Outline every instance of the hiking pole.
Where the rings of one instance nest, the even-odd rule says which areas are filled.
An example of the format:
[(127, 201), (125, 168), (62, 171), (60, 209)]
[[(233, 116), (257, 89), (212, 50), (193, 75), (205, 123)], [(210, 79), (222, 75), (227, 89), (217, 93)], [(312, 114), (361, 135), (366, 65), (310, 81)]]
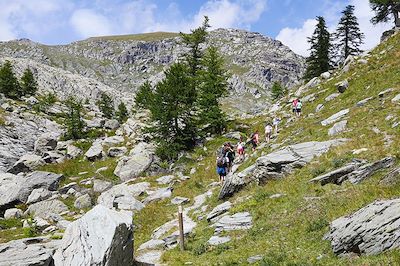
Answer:
[(184, 236), (183, 219), (183, 212), (181, 204), (178, 208), (178, 218), (179, 226), (180, 244), (180, 250), (183, 251), (184, 251)]

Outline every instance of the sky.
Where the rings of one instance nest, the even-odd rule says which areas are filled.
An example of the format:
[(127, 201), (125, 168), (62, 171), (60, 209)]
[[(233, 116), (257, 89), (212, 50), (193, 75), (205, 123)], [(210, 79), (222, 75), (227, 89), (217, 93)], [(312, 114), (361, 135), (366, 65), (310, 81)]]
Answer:
[(378, 43), (382, 32), (392, 27), (392, 24), (384, 24), (372, 25), (369, 21), (373, 14), (370, 9), (368, 0), (7, 0), (0, 0), (0, 41), (24, 38), (28, 38), (34, 41), (46, 44), (65, 44), (95, 36), (129, 34), (159, 31), (180, 32), (188, 32), (201, 24), (205, 15), (209, 16), (212, 28), (238, 28), (258, 32), (279, 40), (297, 53), (305, 56), (309, 55), (307, 39), (314, 32), (316, 16), (324, 16), (331, 31), (335, 29), (345, 6), (350, 4), (355, 6), (355, 14), (359, 20), (361, 30), (366, 36), (362, 49), (367, 50), (372, 48)]

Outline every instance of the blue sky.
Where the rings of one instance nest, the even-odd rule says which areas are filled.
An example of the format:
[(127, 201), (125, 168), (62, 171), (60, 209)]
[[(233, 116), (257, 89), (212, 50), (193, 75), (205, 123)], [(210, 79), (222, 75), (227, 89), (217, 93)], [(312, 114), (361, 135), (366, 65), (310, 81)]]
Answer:
[(371, 48), (378, 43), (380, 34), (392, 25), (382, 25), (374, 26), (369, 23), (372, 13), (368, 4), (368, 0), (177, 0), (173, 1), (167, 0), (39, 0), (0, 0), (0, 40), (4, 41), (18, 38), (27, 38), (46, 44), (63, 44), (93, 36), (138, 33), (158, 31), (187, 31), (198, 26), (202, 21), (204, 15), (209, 15), (211, 25), (215, 28), (223, 27), (238, 28), (259, 32), (281, 41), (299, 54), (306, 55), (308, 46), (306, 38), (311, 35), (315, 25), (315, 16), (320, 15), (325, 17), (331, 30), (335, 28), (341, 12), (346, 5), (350, 4), (355, 5), (361, 28), (366, 35), (365, 49)]

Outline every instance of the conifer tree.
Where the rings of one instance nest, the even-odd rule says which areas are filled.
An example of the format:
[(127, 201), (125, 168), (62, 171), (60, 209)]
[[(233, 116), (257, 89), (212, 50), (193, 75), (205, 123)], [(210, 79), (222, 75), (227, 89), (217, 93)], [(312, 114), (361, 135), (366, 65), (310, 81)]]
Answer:
[(201, 125), (210, 125), (206, 127), (208, 132), (213, 133), (221, 133), (226, 126), (226, 117), (219, 105), (218, 99), (227, 94), (227, 76), (226, 71), (224, 68), (224, 62), (222, 57), (218, 52), (217, 47), (211, 46), (206, 52), (201, 62), (203, 68), (200, 72), (200, 81), (198, 97), (198, 105), (200, 112), (199, 117)]
[(31, 96), (35, 94), (37, 90), (37, 83), (35, 78), (32, 72), (28, 67), (24, 72), (22, 78), (21, 76), (20, 84), (22, 93), (25, 95)]
[(125, 104), (122, 102), (118, 105), (118, 109), (116, 113), (117, 120), (118, 120), (120, 124), (124, 123), (128, 118), (128, 111)]
[(66, 124), (66, 131), (65, 138), (68, 139), (79, 139), (84, 137), (84, 130), (85, 124), (83, 120), (82, 119), (82, 115), (83, 107), (82, 102), (72, 97), (71, 97), (66, 101), (66, 105), (68, 109), (67, 117), (65, 122)]
[(324, 17), (318, 16), (317, 19), (318, 23), (312, 37), (308, 38), (308, 42), (311, 44), (310, 51), (310, 56), (306, 59), (307, 67), (305, 75), (305, 79), (309, 80), (310, 79), (319, 75), (327, 71), (331, 68), (330, 51), (331, 53), (331, 37), (326, 25)]
[(372, 24), (377, 24), (381, 22), (387, 22), (393, 18), (396, 27), (400, 27), (400, 0), (370, 0), (370, 5), (372, 9), (375, 13), (375, 15), (371, 20)]
[(364, 35), (360, 30), (357, 18), (354, 14), (354, 6), (348, 5), (342, 13), (343, 14), (339, 22), (338, 26), (334, 35), (337, 42), (335, 51), (338, 53), (337, 57), (339, 63), (343, 62), (350, 55), (358, 55), (363, 51), (358, 47), (363, 43)]
[(281, 83), (276, 81), (277, 82), (274, 82), (272, 87), (271, 90), (271, 95), (274, 100), (278, 99), (284, 96), (285, 92), (285, 90), (282, 86)]
[(114, 103), (110, 96), (106, 93), (104, 92), (102, 92), (100, 98), (100, 100), (98, 100), (97, 104), (100, 110), (106, 118), (111, 119), (114, 115)]
[(7, 97), (15, 99), (19, 99), (22, 95), (22, 93), (20, 85), (17, 78), (14, 73), (13, 71), (11, 62), (7, 60), (2, 66), (0, 69), (0, 93), (2, 93)]

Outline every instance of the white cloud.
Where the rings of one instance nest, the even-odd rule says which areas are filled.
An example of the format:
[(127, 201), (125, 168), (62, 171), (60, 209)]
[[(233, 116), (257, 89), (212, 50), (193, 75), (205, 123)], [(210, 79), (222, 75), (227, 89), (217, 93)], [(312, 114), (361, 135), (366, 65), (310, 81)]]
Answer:
[(103, 35), (108, 35), (112, 34), (112, 30), (110, 21), (104, 16), (95, 12), (95, 11), (88, 9), (79, 9), (74, 12), (71, 17), (70, 22), (71, 24), (81, 37), (85, 38), (94, 36)]
[(290, 48), (296, 53), (305, 56), (309, 55), (309, 45), (307, 41), (307, 37), (311, 36), (315, 28), (316, 24), (316, 19), (307, 19), (301, 28), (285, 28), (281, 30), (276, 38), (278, 40)]
[[(390, 24), (385, 24), (371, 25), (370, 20), (374, 14), (369, 5), (369, 1), (363, 0), (350, 0), (347, 4), (355, 5), (355, 15), (357, 16), (361, 31), (365, 34), (364, 44), (361, 48), (365, 50), (373, 49), (379, 43), (381, 34), (394, 26)], [(285, 28), (280, 31), (276, 38), (300, 55), (307, 56), (309, 55), (309, 45), (306, 38), (311, 36), (314, 30), (316, 24), (315, 19), (307, 19), (303, 24), (301, 28)], [(334, 31), (341, 16), (341, 12), (344, 8), (346, 4), (344, 3), (332, 3), (329, 1), (325, 2), (323, 15), (326, 19), (327, 25), (330, 31)]]

